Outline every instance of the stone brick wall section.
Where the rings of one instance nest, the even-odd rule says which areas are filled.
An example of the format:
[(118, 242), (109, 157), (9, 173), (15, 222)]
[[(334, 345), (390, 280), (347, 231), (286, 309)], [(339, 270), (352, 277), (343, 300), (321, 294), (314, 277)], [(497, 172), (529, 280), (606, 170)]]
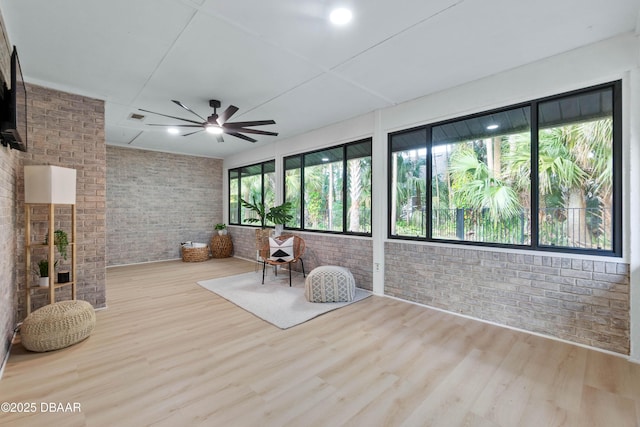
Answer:
[[(18, 235), (15, 212), (16, 212), (16, 178), (21, 159), (21, 153), (0, 145), (0, 245), (2, 249), (0, 259), (0, 366), (5, 359), (13, 334), (16, 313), (15, 309), (16, 303), (16, 271), (15, 267)], [(0, 15), (0, 73), (2, 81), (8, 81), (10, 74), (10, 65), (11, 45), (6, 34), (4, 23)]]
[(623, 354), (629, 354), (629, 264), (533, 254), (514, 254), (475, 249), (464, 249), (399, 242), (386, 242), (385, 247), (385, 294), (477, 318)]
[[(354, 276), (357, 286), (364, 289), (372, 290), (373, 282), (373, 253), (372, 239), (368, 238), (308, 232), (304, 233), (292, 231), (291, 232), (305, 239), (306, 249), (303, 259), (306, 272), (310, 272), (313, 268), (324, 265), (336, 265), (348, 268)], [(248, 227), (230, 226), (229, 230), (234, 244), (234, 256), (254, 260), (256, 255), (255, 240), (255, 228)], [(300, 270), (298, 265), (295, 270)], [(284, 233), (290, 233), (286, 229)]]
[[(28, 152), (22, 155), (24, 165), (52, 165), (77, 169), (77, 195), (76, 199), (77, 219), (77, 298), (90, 302), (95, 307), (104, 307), (106, 303), (105, 287), (106, 283), (105, 266), (105, 204), (106, 184), (105, 169), (106, 161), (104, 127), (104, 101), (67, 93), (28, 84), (28, 111), (29, 141)], [(24, 285), (24, 172), (21, 164), (17, 173), (17, 199), (16, 222), (20, 231), (17, 240), (17, 281), (19, 285), (16, 320), (25, 318)], [(56, 228), (68, 228), (70, 224), (70, 209), (59, 209), (56, 215)], [(45, 291), (33, 290), (32, 294), (33, 310), (48, 303), (48, 296)], [(70, 287), (64, 287), (56, 294), (59, 299), (70, 299)], [(34, 229), (46, 234), (47, 224), (33, 225)], [(40, 209), (34, 209), (33, 218), (46, 219)], [(32, 260), (37, 262), (37, 257), (32, 255)]]
[(12, 337), (15, 325), (16, 285), (16, 271), (15, 266), (17, 250), (17, 242), (18, 236), (15, 212), (16, 208), (16, 198), (15, 179), (19, 162), (19, 152), (0, 146), (0, 247), (2, 248), (0, 260), (0, 366), (4, 360)]
[(209, 243), (216, 223), (222, 222), (222, 160), (109, 146), (107, 150), (107, 207), (106, 211), (108, 235), (107, 240), (107, 265), (112, 266), (181, 258), (180, 242), (191, 241)]

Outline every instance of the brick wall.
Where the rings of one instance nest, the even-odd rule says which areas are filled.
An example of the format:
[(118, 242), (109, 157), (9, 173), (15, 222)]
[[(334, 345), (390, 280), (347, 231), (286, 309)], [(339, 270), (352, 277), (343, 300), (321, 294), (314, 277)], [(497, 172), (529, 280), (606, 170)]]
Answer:
[(19, 163), (19, 152), (0, 146), (0, 245), (1, 249), (0, 264), (0, 367), (4, 360), (10, 343), (15, 325), (16, 285), (16, 265), (17, 241), (18, 237), (16, 223), (16, 173)]
[[(372, 290), (372, 274), (373, 269), (372, 240), (367, 238), (317, 233), (301, 233), (293, 232), (305, 240), (306, 248), (303, 258), (305, 269), (307, 273), (316, 267), (324, 265), (336, 265), (348, 268), (354, 276), (357, 286), (364, 289)], [(229, 231), (233, 240), (235, 256), (255, 260), (256, 249), (255, 244), (255, 228), (230, 226)], [(299, 266), (295, 266), (295, 270), (300, 270)]]
[(222, 182), (222, 160), (108, 146), (107, 151), (107, 265), (111, 266), (180, 258), (180, 243), (186, 241), (209, 242), (216, 223), (221, 222), (223, 217)]
[[(46, 164), (77, 169), (77, 193), (76, 198), (77, 220), (77, 298), (90, 302), (95, 307), (105, 307), (105, 201), (106, 187), (105, 170), (106, 162), (104, 128), (104, 101), (28, 84), (28, 121), (29, 141), (28, 152), (22, 155), (24, 165)], [(18, 227), (17, 280), (19, 287), (17, 297), (17, 320), (25, 317), (24, 285), (24, 175), (22, 165), (17, 169), (17, 201), (16, 222)], [(36, 221), (32, 225), (35, 232), (44, 235), (48, 229), (45, 213), (40, 209), (34, 209), (33, 216)], [(58, 209), (56, 213), (56, 228), (68, 229), (70, 222), (70, 209)], [(48, 303), (48, 293), (43, 290), (32, 290), (32, 310)], [(56, 292), (57, 299), (70, 299), (70, 287), (63, 287)], [(39, 255), (34, 253), (31, 260), (37, 262)]]
[[(16, 178), (21, 159), (21, 152), (0, 146), (0, 249), (0, 287), (0, 367), (6, 356), (15, 327), (16, 285), (16, 259), (18, 234), (15, 214), (16, 210)], [(6, 34), (4, 23), (0, 16), (0, 73), (2, 81), (8, 81), (10, 74), (10, 63), (11, 45)]]
[(385, 294), (454, 312), (623, 354), (629, 354), (629, 265), (621, 263), (576, 259), (558, 256), (519, 254), (415, 244), (403, 242), (386, 242), (385, 247)]

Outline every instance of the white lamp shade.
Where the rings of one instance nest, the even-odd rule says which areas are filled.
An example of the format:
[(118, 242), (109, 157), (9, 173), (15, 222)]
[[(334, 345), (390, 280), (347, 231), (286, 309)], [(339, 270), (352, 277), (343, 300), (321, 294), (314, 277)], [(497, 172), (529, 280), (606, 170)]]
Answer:
[(26, 203), (76, 204), (76, 170), (72, 169), (54, 166), (24, 166), (25, 202)]

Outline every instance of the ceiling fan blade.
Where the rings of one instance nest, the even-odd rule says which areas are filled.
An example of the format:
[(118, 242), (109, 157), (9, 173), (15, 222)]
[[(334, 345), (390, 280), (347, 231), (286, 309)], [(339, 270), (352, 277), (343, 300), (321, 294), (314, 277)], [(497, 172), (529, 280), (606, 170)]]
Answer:
[(233, 128), (232, 131), (233, 131), (252, 134), (266, 135), (273, 136), (278, 136), (278, 133), (276, 132), (267, 131), (254, 129), (240, 128)]
[(176, 100), (172, 100), (172, 102), (173, 102), (182, 108), (190, 112), (195, 115), (202, 120), (206, 122), (207, 120), (192, 110), (181, 102)]
[(187, 136), (197, 133), (204, 131), (204, 128), (203, 130), (199, 130), (199, 131), (192, 132), (185, 134), (181, 135), (183, 136)]
[(231, 105), (217, 118), (217, 123), (221, 126), (239, 110), (239, 108), (235, 106)]
[(156, 126), (175, 127), (204, 127), (200, 124), (198, 125), (192, 124), (194, 125), (180, 124), (146, 124), (149, 126)]
[(252, 138), (245, 135), (243, 135), (235, 131), (233, 131), (225, 130), (225, 133), (236, 137), (253, 143), (257, 142), (257, 140)]
[(168, 115), (147, 110), (143, 109), (138, 109), (141, 111), (150, 113), (170, 118), (180, 120), (191, 123), (202, 125), (202, 124), (203, 123), (192, 120), (179, 117), (173, 116)]
[(227, 127), (236, 129), (238, 128), (242, 128), (248, 126), (253, 126), (272, 125), (277, 123), (273, 120), (262, 120), (258, 121), (254, 121), (236, 122), (225, 123), (224, 126)]

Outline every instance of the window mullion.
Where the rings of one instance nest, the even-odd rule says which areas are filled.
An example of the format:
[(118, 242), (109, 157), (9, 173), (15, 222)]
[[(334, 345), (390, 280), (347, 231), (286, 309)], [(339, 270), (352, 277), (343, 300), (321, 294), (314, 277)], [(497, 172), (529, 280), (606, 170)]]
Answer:
[(530, 113), (531, 117), (530, 154), (531, 161), (530, 168), (530, 183), (531, 187), (530, 196), (530, 204), (531, 208), (530, 212), (531, 242), (531, 247), (535, 249), (539, 248), (539, 208), (540, 204), (539, 199), (540, 195), (539, 186), (539, 134), (538, 111), (538, 102), (534, 101), (531, 105)]

